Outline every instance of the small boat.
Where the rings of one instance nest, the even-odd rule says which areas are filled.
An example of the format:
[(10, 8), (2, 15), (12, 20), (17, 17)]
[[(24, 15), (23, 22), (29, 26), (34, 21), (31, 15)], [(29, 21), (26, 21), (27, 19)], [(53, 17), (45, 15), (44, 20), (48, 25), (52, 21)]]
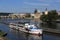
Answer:
[(34, 24), (30, 25), (27, 23), (25, 25), (21, 25), (13, 23), (12, 24), (11, 22), (9, 27), (13, 29), (14, 29), (27, 33), (35, 35), (42, 35), (42, 29), (37, 28)]

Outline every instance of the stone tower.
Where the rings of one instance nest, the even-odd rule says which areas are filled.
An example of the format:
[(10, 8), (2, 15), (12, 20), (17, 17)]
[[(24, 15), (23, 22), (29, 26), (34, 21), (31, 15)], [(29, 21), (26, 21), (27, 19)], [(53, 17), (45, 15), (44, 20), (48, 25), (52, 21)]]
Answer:
[(47, 7), (45, 10), (45, 13), (47, 16), (48, 12)]
[(36, 9), (35, 8), (34, 14), (34, 18), (39, 19), (40, 17), (40, 11)]

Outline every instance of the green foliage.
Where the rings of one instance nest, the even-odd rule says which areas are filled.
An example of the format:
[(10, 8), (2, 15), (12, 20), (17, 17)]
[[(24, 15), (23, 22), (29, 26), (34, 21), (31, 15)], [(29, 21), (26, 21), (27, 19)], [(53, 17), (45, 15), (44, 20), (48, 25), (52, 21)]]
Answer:
[(51, 10), (50, 12), (49, 10), (48, 16), (48, 20), (53, 21), (58, 19), (58, 14), (56, 10)]
[(58, 19), (60, 19), (60, 15), (58, 15)]
[(1, 12), (3, 13), (0, 12), (0, 16), (8, 16), (10, 14), (14, 14), (12, 13), (5, 13)]
[(41, 15), (40, 20), (45, 21), (46, 21), (48, 17), (46, 16), (48, 15), (43, 14), (45, 15)]
[(0, 36), (4, 35), (4, 33), (1, 29), (0, 32)]
[(41, 14), (40, 20), (45, 21), (54, 21), (58, 19), (58, 14), (56, 10), (53, 10), (49, 11), (47, 15), (43, 14), (42, 16)]

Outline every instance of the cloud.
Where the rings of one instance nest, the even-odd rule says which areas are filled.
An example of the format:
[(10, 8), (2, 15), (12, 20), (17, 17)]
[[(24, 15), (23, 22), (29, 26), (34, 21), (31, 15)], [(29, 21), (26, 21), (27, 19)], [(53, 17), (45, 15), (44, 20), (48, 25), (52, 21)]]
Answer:
[(34, 3), (28, 2), (24, 2), (24, 4), (32, 5), (37, 6), (49, 6), (49, 4), (43, 3)]

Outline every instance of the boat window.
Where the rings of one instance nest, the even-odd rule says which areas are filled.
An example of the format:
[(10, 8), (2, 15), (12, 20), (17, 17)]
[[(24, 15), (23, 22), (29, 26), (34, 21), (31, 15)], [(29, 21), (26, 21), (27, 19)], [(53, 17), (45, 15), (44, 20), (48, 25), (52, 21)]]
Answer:
[(33, 29), (33, 27), (28, 28), (31, 29)]
[(37, 29), (37, 27), (32, 28), (35, 29)]

